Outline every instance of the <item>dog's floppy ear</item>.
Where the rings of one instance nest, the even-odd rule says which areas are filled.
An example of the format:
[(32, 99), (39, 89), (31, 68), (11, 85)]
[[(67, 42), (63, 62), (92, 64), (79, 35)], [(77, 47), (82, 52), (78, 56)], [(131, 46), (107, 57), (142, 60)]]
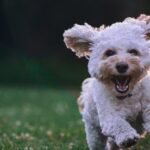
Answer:
[(137, 17), (137, 20), (141, 21), (145, 21), (147, 25), (148, 24), (150, 23), (150, 16), (143, 14), (141, 14), (141, 15)]
[(90, 56), (91, 51), (90, 47), (93, 42), (92, 43), (92, 39), (94, 36), (94, 35), (99, 31), (95, 29), (97, 28), (94, 28), (86, 23), (87, 24), (81, 25), (75, 24), (72, 28), (65, 31), (63, 35), (64, 37), (64, 41), (67, 47), (68, 48), (69, 48), (74, 52), (75, 52), (78, 57), (83, 57), (83, 56), (87, 57)]
[(147, 40), (150, 40), (150, 16), (143, 14), (142, 14), (137, 18), (139, 21), (144, 21), (146, 24), (145, 39)]

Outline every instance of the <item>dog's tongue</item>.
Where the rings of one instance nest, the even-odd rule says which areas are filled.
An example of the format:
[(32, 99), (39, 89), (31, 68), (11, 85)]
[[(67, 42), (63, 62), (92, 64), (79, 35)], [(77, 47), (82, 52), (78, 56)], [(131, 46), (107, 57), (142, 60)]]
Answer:
[(123, 76), (119, 75), (121, 76), (113, 76), (112, 81), (114, 82), (116, 91), (120, 93), (126, 93), (129, 89), (129, 85), (131, 78), (130, 76)]
[(126, 93), (124, 92), (128, 91), (129, 87), (129, 85), (120, 85), (116, 84), (116, 86), (115, 86), (117, 91), (121, 93)]

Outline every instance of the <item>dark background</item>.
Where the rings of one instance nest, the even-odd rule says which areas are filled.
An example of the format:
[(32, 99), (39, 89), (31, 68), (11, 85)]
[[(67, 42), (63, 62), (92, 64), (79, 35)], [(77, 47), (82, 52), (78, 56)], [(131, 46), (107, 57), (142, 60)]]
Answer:
[(83, 79), (88, 76), (86, 65), (87, 63), (85, 59), (80, 60), (74, 56), (74, 54), (67, 50), (64, 44), (62, 35), (65, 29), (72, 27), (74, 23), (82, 24), (85, 22), (97, 27), (103, 24), (108, 25), (117, 21), (120, 21), (129, 16), (136, 17), (142, 13), (150, 14), (150, 0), (54, 0), (1, 0), (0, 3), (0, 85), (27, 85), (66, 86), (78, 86)]

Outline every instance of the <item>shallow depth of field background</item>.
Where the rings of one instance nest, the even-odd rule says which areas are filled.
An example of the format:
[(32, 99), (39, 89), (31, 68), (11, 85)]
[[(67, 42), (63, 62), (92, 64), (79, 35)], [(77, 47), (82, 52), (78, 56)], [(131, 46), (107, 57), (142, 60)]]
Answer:
[[(65, 29), (72, 27), (74, 23), (83, 24), (85, 21), (93, 26), (97, 27), (103, 24), (108, 25), (116, 21), (120, 21), (129, 16), (136, 17), (141, 13), (150, 14), (150, 0), (128, 0), (124, 1), (118, 0), (113, 1), (109, 0), (41, 0), (1, 0), (0, 3), (0, 136), (0, 149), (7, 150), (66, 150), (70, 149), (77, 150), (87, 150), (83, 124), (76, 103), (76, 99), (80, 92), (80, 85), (83, 79), (89, 76), (87, 70), (87, 62), (84, 58), (79, 59), (69, 50), (64, 45), (62, 35)], [(145, 140), (142, 140), (132, 149), (137, 150), (145, 150), (150, 149), (150, 139), (148, 136)]]

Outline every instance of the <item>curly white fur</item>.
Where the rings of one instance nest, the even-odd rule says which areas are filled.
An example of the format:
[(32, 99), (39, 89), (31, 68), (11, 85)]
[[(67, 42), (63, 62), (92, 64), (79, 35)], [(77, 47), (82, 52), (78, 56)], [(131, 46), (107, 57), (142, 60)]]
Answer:
[[(96, 150), (101, 149), (102, 146), (109, 150), (118, 149), (122, 147), (126, 147), (130, 146), (135, 143), (140, 136), (136, 128), (131, 127), (131, 122), (136, 121), (138, 115), (142, 113), (143, 123), (143, 127), (145, 131), (150, 132), (150, 76), (148, 72), (150, 65), (150, 41), (147, 37), (150, 30), (149, 17), (143, 15), (142, 18), (140, 15), (139, 19), (131, 18), (127, 18), (125, 21), (113, 24), (108, 27), (94, 28), (87, 24), (83, 26), (79, 25), (76, 25), (72, 28), (68, 30), (64, 33), (65, 42), (68, 48), (70, 48), (79, 56), (89, 56), (88, 68), (91, 78), (88, 79), (83, 83), (81, 96), (79, 97), (78, 101), (85, 126), (86, 136), (89, 147), (92, 150)], [(127, 92), (121, 93), (117, 91), (111, 79), (113, 75), (117, 76), (121, 74), (116, 69), (116, 65), (118, 62), (122, 62), (126, 63), (129, 67), (128, 71), (124, 75), (128, 75), (132, 76), (132, 80), (129, 84), (129, 88)], [(115, 56), (108, 57), (104, 56), (107, 50), (115, 50)], [(134, 56), (127, 51), (132, 49), (137, 49), (140, 55)], [(106, 146), (103, 146), (105, 142)], [(117, 98), (119, 97), (123, 99)]]

